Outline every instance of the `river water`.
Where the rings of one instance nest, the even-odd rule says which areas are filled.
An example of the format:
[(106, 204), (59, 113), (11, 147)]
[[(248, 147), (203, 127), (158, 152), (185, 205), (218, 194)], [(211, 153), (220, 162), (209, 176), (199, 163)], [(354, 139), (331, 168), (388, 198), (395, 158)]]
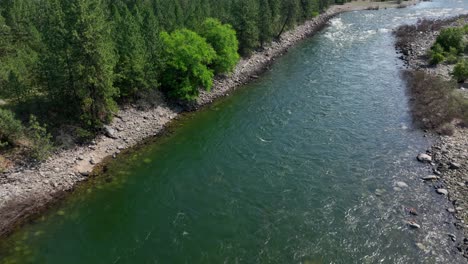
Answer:
[[(170, 134), (111, 163), (105, 173), (33, 222), (0, 243), (0, 258), (2, 263), (291, 263), (466, 263), (455, 250), (448, 234), (461, 235), (453, 226), (453, 218), (444, 210), (450, 206), (445, 198), (434, 193), (419, 177), (429, 173), (429, 169), (414, 160), (417, 153), (425, 150), (432, 141), (411, 125), (404, 83), (399, 72), (402, 66), (394, 50), (391, 30), (402, 23), (414, 23), (418, 18), (447, 16), (468, 10), (468, 1), (446, 1), (423, 2), (412, 8), (344, 13), (331, 21), (330, 26), (313, 38), (295, 47), (258, 80), (202, 111), (188, 115), (174, 125)], [(422, 228), (414, 231), (404, 223), (409, 220), (415, 220)], [(405, 207), (415, 207), (420, 214), (416, 217), (408, 214)], [(398, 181), (407, 182), (408, 188), (395, 188)]]

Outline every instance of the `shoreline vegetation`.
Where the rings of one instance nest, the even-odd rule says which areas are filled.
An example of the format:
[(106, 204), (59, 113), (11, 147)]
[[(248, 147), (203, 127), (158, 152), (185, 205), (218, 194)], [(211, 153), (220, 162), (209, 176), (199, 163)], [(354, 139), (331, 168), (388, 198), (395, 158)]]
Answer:
[[(211, 103), (218, 98), (228, 96), (231, 91), (250, 81), (255, 79), (291, 47), (302, 40), (313, 35), (324, 27), (330, 19), (343, 12), (362, 10), (375, 10), (381, 8), (399, 8), (415, 4), (419, 1), (414, 0), (402, 2), (382, 2), (356, 1), (340, 5), (334, 5), (301, 24), (281, 33), (279, 37), (268, 45), (263, 45), (262, 49), (250, 51), (249, 56), (240, 59), (230, 74), (214, 76), (212, 91), (200, 90), (196, 100), (187, 101), (182, 104), (177, 104), (172, 100), (168, 100), (164, 94), (157, 90), (145, 94), (146, 99), (123, 104), (117, 112), (113, 114), (113, 120), (108, 124), (103, 126), (99, 134), (83, 144), (70, 143), (69, 147), (55, 151), (42, 162), (37, 163), (19, 162), (15, 164), (10, 164), (0, 175), (0, 237), (5, 237), (32, 217), (42, 212), (75, 188), (79, 183), (88, 179), (98, 173), (100, 166), (120, 153), (138, 145), (145, 140), (156, 136), (164, 132), (165, 127), (182, 113), (186, 111), (192, 111)], [(45, 138), (50, 140), (50, 136), (42, 125), (36, 120), (27, 129), (40, 142)], [(8, 105), (8, 101), (0, 100), (0, 109)], [(5, 160), (0, 154), (0, 167)]]
[(406, 69), (402, 72), (407, 82), (411, 110), (415, 123), (422, 128), (432, 132), (438, 136), (437, 142), (428, 150), (418, 156), (418, 160), (426, 162), (433, 174), (421, 178), (433, 187), (434, 191), (447, 197), (451, 202), (453, 206), (444, 209), (448, 215), (454, 215), (453, 221), (449, 222), (464, 232), (464, 238), (451, 238), (455, 247), (464, 257), (468, 258), (468, 130), (468, 93), (467, 86), (468, 72), (466, 65), (468, 50), (468, 15), (461, 15), (456, 17), (444, 20), (421, 20), (416, 25), (402, 26), (395, 31), (397, 40), (396, 45), (397, 50), (401, 52), (401, 59), (405, 61)]

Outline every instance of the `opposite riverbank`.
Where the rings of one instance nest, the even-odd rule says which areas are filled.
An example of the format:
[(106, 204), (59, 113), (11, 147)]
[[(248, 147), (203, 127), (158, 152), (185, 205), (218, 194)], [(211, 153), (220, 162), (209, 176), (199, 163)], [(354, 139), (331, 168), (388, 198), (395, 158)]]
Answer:
[[(28, 168), (14, 168), (3, 174), (0, 178), (0, 236), (7, 235), (17, 226), (25, 222), (32, 216), (40, 212), (72, 190), (78, 183), (86, 180), (93, 175), (94, 168), (107, 157), (118, 155), (121, 151), (133, 147), (143, 140), (157, 135), (163, 131), (165, 127), (183, 111), (180, 107), (174, 107), (165, 102), (162, 96), (155, 96), (156, 106), (148, 110), (142, 111), (132, 107), (123, 108), (116, 114), (115, 119), (106, 129), (106, 133), (97, 137), (90, 145), (82, 146), (76, 146), (67, 150), (60, 151), (52, 156), (46, 161), (34, 167)], [(214, 89), (209, 93), (203, 92), (199, 99), (192, 107), (196, 109), (208, 104), (217, 98), (228, 95), (230, 91), (255, 78), (280, 56), (286, 52), (291, 46), (312, 35), (324, 27), (331, 18), (343, 12), (358, 10), (397, 7), (397, 4), (364, 2), (335, 6), (314, 19), (283, 34), (281, 39), (262, 51), (254, 53), (250, 58), (241, 60), (231, 76), (216, 79)], [(414, 4), (415, 0), (411, 2), (405, 2), (405, 5)]]
[[(443, 63), (436, 65), (431, 65), (428, 53), (435, 42), (442, 29), (450, 27), (458, 27), (468, 24), (468, 15), (462, 15), (451, 19), (433, 21), (425, 20), (421, 21), (415, 26), (402, 26), (396, 32), (397, 38), (396, 49), (402, 53), (401, 59), (405, 61), (406, 66), (405, 75), (409, 76), (408, 89), (416, 123), (428, 128), (432, 124), (440, 121), (432, 119), (442, 116), (439, 112), (450, 111), (444, 106), (449, 104), (443, 101), (450, 100), (450, 97), (439, 98), (437, 102), (429, 102), (425, 107), (419, 97), (425, 95), (414, 88), (416, 82), (426, 84), (428, 78), (439, 78), (438, 84), (447, 84), (447, 88), (453, 86), (452, 74), (455, 64)], [(449, 125), (437, 130), (437, 141), (431, 148), (426, 151), (429, 166), (433, 174), (422, 178), (432, 186), (435, 192), (445, 196), (452, 202), (452, 207), (442, 209), (454, 215), (456, 221), (452, 223), (459, 229), (463, 230), (464, 238), (451, 238), (459, 252), (468, 258), (468, 157), (468, 130), (461, 121), (454, 119)], [(459, 83), (452, 95), (461, 98), (468, 98), (468, 91)], [(418, 74), (426, 77), (413, 77)], [(439, 109), (434, 103), (441, 105)], [(437, 111), (434, 116), (433, 111)], [(428, 87), (420, 87), (423, 89)]]

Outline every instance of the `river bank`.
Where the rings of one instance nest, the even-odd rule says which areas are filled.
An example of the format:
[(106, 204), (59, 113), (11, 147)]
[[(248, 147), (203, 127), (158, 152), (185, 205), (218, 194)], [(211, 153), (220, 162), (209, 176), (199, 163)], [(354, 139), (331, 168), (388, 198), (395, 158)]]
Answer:
[[(122, 151), (134, 146), (143, 140), (161, 133), (169, 122), (174, 119), (182, 112), (181, 108), (171, 106), (165, 102), (163, 98), (159, 96), (157, 107), (142, 111), (132, 107), (122, 109), (117, 113), (114, 121), (108, 126), (106, 135), (100, 135), (89, 145), (76, 147), (56, 153), (45, 162), (33, 168), (15, 168), (1, 175), (0, 180), (0, 236), (6, 235), (32, 215), (36, 214), (74, 189), (79, 182), (84, 181), (93, 174), (93, 168), (107, 157), (117, 155)], [(263, 51), (253, 54), (250, 58), (241, 60), (231, 77), (218, 78), (211, 93), (203, 93), (193, 108), (198, 108), (213, 101), (217, 98), (228, 95), (231, 90), (253, 79), (270, 65), (277, 57), (286, 52), (288, 48), (301, 40), (310, 36), (325, 26), (328, 21), (339, 13), (370, 8), (375, 9), (377, 4), (369, 2), (356, 2), (352, 4), (331, 7), (327, 12), (283, 35), (280, 41), (274, 43)], [(392, 7), (387, 2), (380, 7)], [(412, 4), (416, 2), (405, 2), (405, 4)]]
[[(458, 121), (453, 120), (447, 135), (443, 135), (437, 134), (437, 142), (429, 149), (426, 152), (432, 160), (428, 163), (434, 175), (430, 176), (432, 179), (427, 181), (433, 186), (435, 192), (446, 196), (451, 201), (453, 206), (449, 208), (445, 208), (449, 214), (454, 214), (456, 220), (453, 224), (459, 229), (463, 230), (465, 238), (457, 240), (455, 245), (459, 252), (463, 254), (465, 258), (468, 258), (468, 191), (467, 185), (468, 183), (468, 129), (460, 125)], [(417, 26), (406, 26), (400, 27), (397, 31), (397, 41), (396, 46), (398, 51), (402, 52), (401, 59), (405, 62), (407, 69), (407, 73), (423, 72), (431, 76), (437, 76), (449, 83), (452, 79), (451, 73), (455, 64), (442, 63), (435, 66), (429, 64), (428, 52), (434, 43), (441, 30), (448, 27), (460, 26), (468, 24), (468, 15), (462, 15), (451, 19), (434, 21), (420, 21)], [(459, 88), (454, 91), (458, 96), (467, 98), (467, 91), (459, 84)], [(431, 122), (430, 118), (423, 118), (423, 120), (414, 120), (424, 125)], [(410, 86), (410, 96), (419, 96), (416, 94), (412, 94)], [(449, 109), (441, 109), (447, 111)]]

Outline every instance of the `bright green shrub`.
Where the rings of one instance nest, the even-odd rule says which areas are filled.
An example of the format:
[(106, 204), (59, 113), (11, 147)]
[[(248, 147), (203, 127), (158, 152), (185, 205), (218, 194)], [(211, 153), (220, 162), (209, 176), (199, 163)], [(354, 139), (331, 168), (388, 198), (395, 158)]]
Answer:
[(23, 134), (24, 128), (19, 120), (17, 120), (12, 112), (4, 109), (0, 109), (0, 148), (9, 144), (14, 144)]
[(216, 73), (227, 73), (232, 71), (238, 62), (240, 57), (238, 53), (238, 41), (236, 35), (236, 33), (229, 24), (223, 24), (217, 20), (212, 18), (208, 18), (202, 25), (200, 31), (200, 35), (205, 38), (208, 43), (212, 46), (216, 53), (216, 57), (215, 57), (211, 66)]
[(449, 64), (453, 64), (457, 63), (458, 59), (458, 50), (453, 47), (450, 47), (448, 54), (447, 52), (446, 60)]
[(30, 154), (31, 158), (41, 161), (46, 159), (50, 154), (53, 148), (52, 141), (52, 137), (47, 131), (46, 127), (41, 125), (40, 124), (35, 116), (31, 114), (27, 133), (28, 137), (31, 142), (30, 150), (31, 148)]
[(441, 30), (440, 35), (437, 37), (436, 42), (438, 44), (445, 50), (443, 51), (449, 52), (450, 48), (454, 48), (458, 51), (456, 52), (458, 53), (462, 52), (464, 48), (463, 41), (463, 36), (464, 32), (463, 29), (459, 28), (448, 28)]
[(452, 73), (452, 74), (458, 82), (462, 82), (466, 80), (468, 77), (468, 64), (467, 60), (462, 60), (456, 64)]
[(161, 32), (162, 50), (162, 58), (165, 63), (162, 75), (161, 84), (163, 89), (167, 92), (170, 97), (186, 100), (194, 100), (198, 96), (200, 86), (208, 90), (213, 86), (213, 71), (207, 67), (216, 57), (216, 53), (212, 47), (200, 36), (196, 33), (186, 29), (181, 30), (177, 30), (169, 34), (166, 32)]
[(444, 61), (445, 59), (444, 55), (440, 53), (435, 52), (431, 52), (431, 58), (430, 62), (432, 65), (436, 65)]

